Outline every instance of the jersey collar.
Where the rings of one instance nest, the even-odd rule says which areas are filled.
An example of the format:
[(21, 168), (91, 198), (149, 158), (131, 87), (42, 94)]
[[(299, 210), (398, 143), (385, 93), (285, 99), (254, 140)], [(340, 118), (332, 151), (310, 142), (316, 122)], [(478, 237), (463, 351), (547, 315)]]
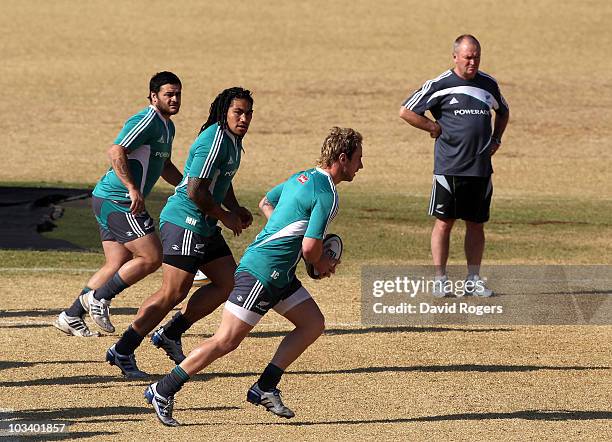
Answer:
[(149, 107), (155, 110), (155, 111), (157, 115), (163, 123), (165, 127), (167, 134), (168, 138), (166, 139), (169, 140), (170, 135), (169, 131), (168, 124), (169, 119), (166, 119), (159, 111), (154, 105), (150, 104)]
[(235, 146), (237, 146), (237, 137), (227, 129), (224, 130), (224, 131), (226, 135), (230, 138), (234, 145)]
[(319, 172), (331, 178), (331, 175), (327, 172), (319, 167), (314, 168)]
[(237, 151), (243, 149), (241, 141), (241, 138), (233, 134), (229, 129), (225, 129), (224, 131), (227, 136), (229, 137)]
[(167, 119), (166, 119), (154, 105), (150, 104), (149, 107), (155, 110), (155, 111), (162, 121), (165, 123), (169, 120)]

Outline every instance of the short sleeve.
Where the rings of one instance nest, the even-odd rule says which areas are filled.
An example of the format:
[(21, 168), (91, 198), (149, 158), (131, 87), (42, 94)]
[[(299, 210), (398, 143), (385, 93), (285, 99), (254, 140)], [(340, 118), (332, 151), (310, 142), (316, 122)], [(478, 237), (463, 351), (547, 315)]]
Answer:
[(140, 113), (127, 120), (119, 134), (115, 139), (114, 144), (122, 146), (129, 152), (134, 150), (143, 145), (148, 144), (156, 140), (154, 118), (156, 118), (156, 113), (153, 108), (149, 108), (148, 112)]
[(336, 214), (337, 204), (337, 196), (334, 192), (327, 191), (323, 192), (318, 192), (315, 197), (308, 226), (304, 236), (307, 237), (317, 239), (323, 239), (326, 233), (328, 225)]
[(277, 205), (282, 193), (285, 184), (284, 182), (280, 184), (279, 184), (271, 189), (272, 190), (268, 191), (265, 197), (275, 208)]
[(441, 80), (451, 75), (451, 71), (446, 71), (436, 78), (426, 82), (403, 102), (402, 106), (420, 115), (424, 115), (427, 110), (430, 110), (440, 104), (442, 96), (438, 96), (434, 93), (439, 90), (443, 86), (440, 86)]
[(192, 162), (189, 169), (189, 177), (208, 179), (212, 179), (222, 160), (222, 148), (224, 133), (219, 127), (217, 130), (207, 130), (201, 133), (196, 140), (191, 148), (194, 150)]
[(497, 94), (496, 98), (498, 102), (499, 105), (497, 110), (496, 108), (496, 112), (501, 115), (505, 115), (509, 112), (509, 108), (508, 104), (505, 99), (498, 87), (497, 90)]

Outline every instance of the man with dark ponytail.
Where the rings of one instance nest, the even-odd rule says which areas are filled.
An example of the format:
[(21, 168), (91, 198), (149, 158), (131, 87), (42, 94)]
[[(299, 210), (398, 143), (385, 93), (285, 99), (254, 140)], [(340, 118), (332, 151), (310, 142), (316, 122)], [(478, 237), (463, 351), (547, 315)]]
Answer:
[(155, 332), (152, 337), (153, 344), (164, 351), (177, 364), (185, 359), (182, 349), (181, 337), (192, 324), (211, 313), (226, 300), (233, 287), (236, 262), (217, 225), (218, 220), (236, 236), (252, 224), (252, 214), (238, 203), (232, 185), (232, 180), (239, 167), (243, 150), (242, 141), (248, 130), (253, 114), (253, 101), (250, 91), (239, 87), (234, 87), (225, 90), (217, 96), (211, 105), (208, 118), (190, 149), (182, 180), (160, 214), (160, 227), (163, 249), (163, 280), (161, 288), (142, 303), (133, 322), (123, 334), (119, 341), (108, 349), (106, 357), (109, 363), (118, 367), (127, 378), (142, 378), (148, 375), (137, 368), (134, 353), (146, 335), (154, 329), (174, 307), (186, 298), (196, 273), (200, 269), (210, 278), (211, 283), (196, 290), (184, 307), (166, 324)]

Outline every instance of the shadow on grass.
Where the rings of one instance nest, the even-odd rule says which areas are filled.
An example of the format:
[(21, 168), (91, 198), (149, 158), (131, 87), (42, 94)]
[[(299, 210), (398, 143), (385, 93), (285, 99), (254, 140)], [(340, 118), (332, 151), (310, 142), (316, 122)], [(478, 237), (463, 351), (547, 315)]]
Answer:
[[(134, 416), (150, 415), (153, 416), (154, 412), (152, 407), (146, 406), (141, 407), (137, 406), (104, 406), (102, 407), (81, 407), (51, 410), (47, 409), (36, 409), (15, 411), (9, 414), (3, 413), (2, 415), (3, 419), (10, 419), (12, 423), (29, 422), (39, 422), (54, 421), (69, 422), (75, 420), (79, 420), (79, 422), (106, 422), (106, 420), (100, 420), (95, 418), (104, 418), (112, 416), (116, 417), (112, 421), (119, 422), (126, 418), (129, 421), (134, 421)], [(237, 410), (241, 408), (233, 406), (214, 406), (212, 407), (204, 407), (182, 408), (182, 410), (197, 411), (222, 411)]]
[(25, 323), (27, 324), (0, 324), (0, 330), (1, 328), (12, 329), (30, 329), (45, 328), (49, 328), (54, 326), (51, 323), (47, 324), (29, 324)]
[[(27, 380), (15, 381), (8, 381), (0, 382), (0, 387), (20, 387), (41, 386), (64, 385), (98, 385), (102, 384), (127, 382), (128, 380), (120, 375), (110, 376), (82, 375), (84, 376), (72, 376), (49, 378)], [(146, 379), (141, 384), (143, 387), (147, 385)], [(133, 380), (128, 381), (133, 382)]]
[[(44, 440), (70, 440), (101, 436), (110, 436), (118, 434), (118, 432), (102, 431), (86, 431), (70, 432), (70, 425), (76, 421), (81, 424), (86, 423), (105, 423), (112, 422), (116, 423), (139, 422), (148, 419), (154, 420), (154, 410), (150, 407), (142, 407), (121, 406), (117, 407), (82, 407), (57, 410), (37, 409), (0, 413), (3, 423), (2, 428), (5, 432), (9, 424), (17, 425), (42, 424), (65, 424), (66, 426), (62, 433), (24, 434), (20, 436)], [(239, 410), (239, 407), (229, 406), (215, 406), (211, 407), (196, 407), (182, 409), (189, 411), (224, 411)]]
[[(412, 372), (437, 373), (472, 372), (491, 373), (504, 373), (548, 371), (576, 371), (599, 370), (610, 370), (611, 367), (603, 366), (546, 366), (524, 365), (489, 365), (461, 364), (462, 365), (416, 366), (395, 366), (361, 367), (332, 370), (313, 370), (287, 371), (288, 375), (337, 375), (383, 373), (408, 373)], [(0, 387), (21, 387), (59, 385), (93, 385), (97, 388), (107, 388), (115, 385), (103, 385), (127, 382), (132, 382), (146, 386), (150, 380), (159, 379), (164, 374), (151, 374), (149, 378), (137, 381), (124, 378), (119, 375), (111, 376), (73, 376), (54, 378), (0, 382)], [(212, 373), (202, 373), (192, 377), (193, 381), (205, 382), (217, 378), (245, 378), (258, 377), (261, 372), (214, 372)]]
[(612, 420), (612, 411), (555, 410), (524, 410), (513, 412), (464, 413), (434, 416), (428, 416), (412, 418), (371, 419), (363, 420), (341, 420), (290, 422), (286, 422), (247, 424), (245, 425), (276, 425), (299, 426), (336, 425), (390, 424), (405, 423), (428, 422), (459, 421), (509, 420), (514, 419), (549, 421), (571, 421), (594, 420)]
[[(359, 367), (347, 369), (327, 370), (312, 370), (288, 371), (287, 374), (292, 375), (334, 375), (382, 373), (401, 373), (418, 372), (429, 373), (478, 372), (501, 373), (506, 372), (510, 373), (515, 372), (534, 372), (543, 370), (566, 371), (609, 370), (611, 367), (596, 367), (574, 366), (561, 367), (553, 366), (511, 365), (487, 365), (464, 364), (460, 365), (418, 366), (390, 366), (368, 367)], [(228, 372), (223, 373), (205, 373), (194, 376), (192, 379), (206, 381), (216, 378), (234, 378), (260, 376), (260, 372), (238, 372), (234, 373)]]
[[(478, 328), (470, 329), (466, 328), (411, 326), (382, 326), (380, 327), (350, 328), (329, 328), (324, 331), (324, 335), (332, 336), (339, 335), (358, 335), (384, 333), (428, 333), (451, 332), (477, 333), (508, 332), (515, 331), (511, 328)], [(273, 330), (271, 331), (256, 331), (249, 333), (248, 337), (257, 338), (262, 338), (285, 337), (289, 332), (289, 330)], [(188, 334), (203, 339), (209, 338), (212, 334)]]
[[(30, 436), (35, 439), (49, 441), (70, 440), (74, 440), (90, 438), (98, 436), (104, 436), (111, 437), (119, 434), (118, 432), (102, 431), (91, 431), (67, 432), (59, 433), (46, 433), (34, 436)], [(23, 437), (29, 437), (27, 436), (20, 436)]]
[(61, 364), (59, 365), (68, 364), (96, 364), (101, 362), (99, 361), (71, 360), (62, 360), (60, 361), (41, 361), (37, 362), (15, 361), (0, 361), (0, 370), (10, 369), (15, 368), (21, 368), (30, 367), (38, 365), (48, 365)]
[[(30, 310), (0, 310), (0, 318), (36, 317), (49, 317), (58, 316), (64, 309), (32, 309)], [(112, 308), (111, 313), (114, 315), (123, 315), (134, 316), (137, 312), (139, 308), (129, 307), (118, 307), (116, 308)]]

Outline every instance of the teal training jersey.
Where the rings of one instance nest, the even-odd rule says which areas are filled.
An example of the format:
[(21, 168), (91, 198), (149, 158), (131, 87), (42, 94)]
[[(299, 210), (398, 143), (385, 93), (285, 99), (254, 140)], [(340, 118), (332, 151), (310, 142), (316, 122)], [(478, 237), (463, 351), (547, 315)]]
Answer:
[(320, 168), (314, 168), (293, 175), (285, 182), (275, 187), (267, 193), (266, 198), (275, 207), (266, 225), (246, 250), (236, 272), (246, 271), (253, 275), (266, 287), (272, 286), (281, 288), (289, 284), (295, 275), (295, 268), (300, 259), (303, 237), (323, 239), (330, 223), (338, 211), (338, 195), (331, 176)]
[[(155, 184), (161, 176), (165, 163), (171, 156), (172, 143), (175, 135), (175, 128), (173, 123), (162, 116), (152, 104), (130, 118), (129, 118), (113, 143), (124, 147), (127, 153), (129, 170), (136, 184), (145, 198), (149, 194)], [(128, 191), (111, 167), (97, 184), (93, 191), (93, 196), (118, 201), (130, 201)]]
[(190, 149), (183, 173), (183, 181), (176, 187), (175, 192), (168, 200), (160, 215), (161, 225), (168, 222), (192, 231), (206, 237), (210, 236), (215, 233), (218, 220), (205, 215), (188, 196), (187, 191), (188, 178), (211, 179), (209, 190), (217, 204), (222, 204), (233, 178), (240, 166), (242, 146), (240, 138), (221, 128), (217, 123), (210, 126), (197, 137)]

